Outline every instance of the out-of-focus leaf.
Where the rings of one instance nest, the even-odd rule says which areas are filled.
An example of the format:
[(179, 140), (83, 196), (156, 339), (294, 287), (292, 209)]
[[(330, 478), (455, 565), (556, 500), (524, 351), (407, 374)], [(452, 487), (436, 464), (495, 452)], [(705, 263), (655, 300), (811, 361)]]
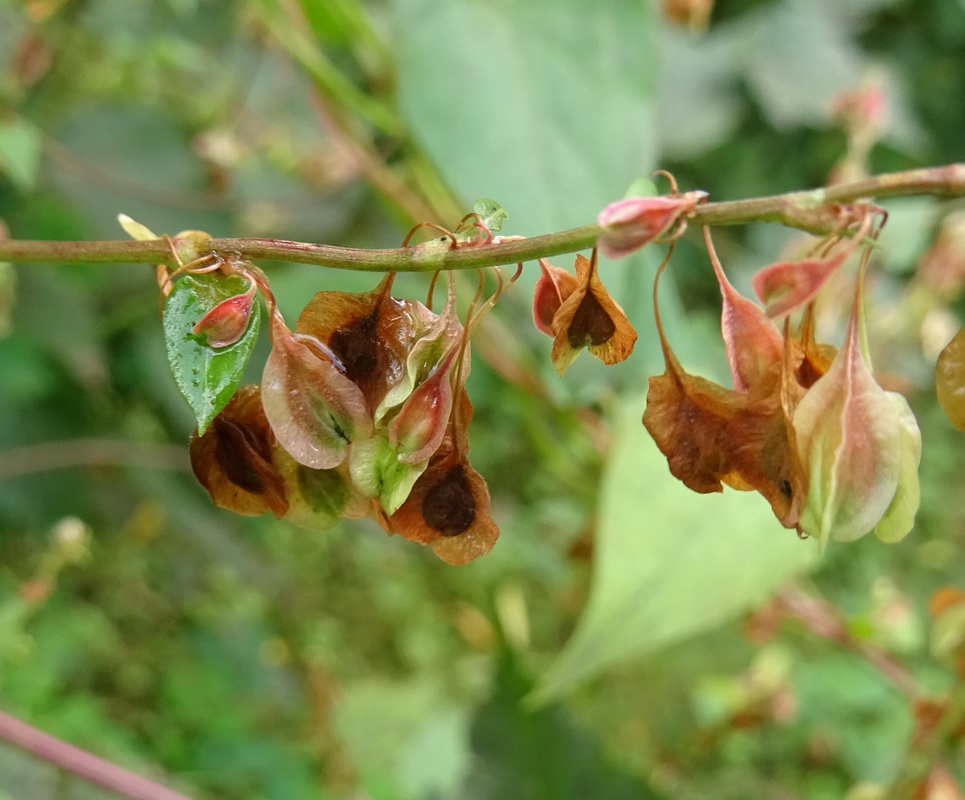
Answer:
[(213, 419), (231, 398), (240, 383), (246, 365), (257, 338), (260, 325), (260, 313), (252, 314), (246, 331), (236, 343), (228, 347), (215, 349), (201, 343), (192, 331), (199, 320), (219, 303), (247, 290), (246, 281), (234, 276), (186, 275), (177, 280), (164, 304), (163, 323), (168, 359), (177, 385), (197, 417), (199, 433), (203, 433)]
[(101, 388), (106, 381), (108, 373), (108, 355), (100, 332), (92, 293), (76, 275), (65, 275), (62, 268), (32, 265), (27, 269), (18, 270), (18, 299), (14, 317), (16, 328), (36, 340), (83, 386), (92, 390)]
[(0, 338), (4, 337), (12, 330), (12, 315), (15, 303), (16, 293), (16, 273), (12, 264), (8, 262), (0, 262)]
[(466, 711), (440, 695), (439, 684), (425, 679), (394, 683), (384, 680), (364, 680), (345, 685), (335, 711), (335, 727), (361, 774), (362, 783), (374, 797), (412, 800), (449, 795), (460, 785), (469, 767), (469, 720)]
[(563, 708), (553, 705), (534, 710), (526, 707), (524, 699), (533, 688), (532, 679), (524, 673), (511, 653), (504, 650), (496, 677), (494, 694), (478, 712), (472, 728), (472, 741), (475, 769), (470, 777), (465, 795), (487, 800), (544, 800), (582, 800), (586, 798), (605, 798), (609, 800), (654, 800), (658, 795), (645, 784), (610, 761), (588, 731), (581, 729)]
[(860, 82), (867, 65), (855, 44), (850, 41), (848, 27), (812, 4), (786, 0), (766, 8), (749, 23), (742, 53), (745, 64), (745, 75), (765, 114), (776, 128), (827, 120), (832, 98), (839, 91)]
[(834, 756), (853, 778), (886, 781), (893, 778), (912, 728), (911, 710), (905, 697), (895, 690), (867, 663), (844, 654), (824, 653), (820, 659), (799, 661), (793, 668), (792, 681), (800, 702), (800, 713), (797, 725), (813, 734), (818, 731), (833, 731)]
[(26, 191), (33, 188), (40, 163), (41, 149), (41, 139), (39, 131), (33, 126), (19, 118), (0, 119), (0, 172), (4, 172), (19, 189)]
[(883, 227), (878, 238), (878, 248), (875, 252), (877, 261), (887, 270), (896, 274), (909, 273), (913, 271), (919, 258), (933, 238), (936, 221), (940, 219), (942, 207), (940, 201), (932, 197), (904, 197), (890, 199), (882, 203), (888, 212), (888, 224)]
[(563, 226), (586, 224), (598, 210), (622, 192), (631, 176), (648, 173), (654, 158), (652, 119), (656, 83), (653, 4), (630, 0), (594, 4), (576, 0), (534, 0), (510, 4), (497, 0), (394, 0), (401, 109), (411, 129), (458, 194), (465, 198), (484, 197), (512, 198), (513, 233), (532, 235)]
[(936, 390), (939, 403), (953, 426), (960, 430), (965, 430), (965, 328), (964, 326), (941, 352), (936, 367)]
[[(732, 29), (725, 28), (698, 39), (686, 32), (667, 27), (660, 37), (661, 79), (659, 112), (657, 120), (662, 156), (680, 159), (695, 155), (723, 141), (740, 121), (740, 103), (737, 92), (738, 78), (735, 73), (734, 36)], [(639, 194), (658, 194), (653, 191)]]
[(712, 627), (759, 602), (786, 579), (809, 568), (817, 551), (813, 543), (803, 543), (775, 521), (766, 502), (753, 494), (726, 490), (723, 494), (697, 495), (672, 479), (663, 458), (640, 423), (641, 401), (627, 404), (615, 426), (614, 443), (602, 484), (592, 594), (572, 639), (542, 679), (536, 694), (541, 700), (556, 696), (580, 681), (611, 666)]

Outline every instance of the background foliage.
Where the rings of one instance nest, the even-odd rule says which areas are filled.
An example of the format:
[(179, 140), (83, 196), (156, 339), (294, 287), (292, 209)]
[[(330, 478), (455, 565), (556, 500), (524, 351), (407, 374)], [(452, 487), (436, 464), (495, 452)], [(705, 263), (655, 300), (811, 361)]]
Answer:
[[(603, 276), (642, 334), (633, 358), (608, 371), (584, 357), (559, 381), (528, 315), (530, 268), (473, 340), (473, 462), (489, 481), (502, 536), (493, 553), (467, 567), (449, 568), (413, 544), (384, 538), (372, 523), (345, 523), (321, 537), (270, 519), (241, 519), (213, 507), (189, 474), (185, 443), (194, 423), (167, 370), (153, 274), (147, 267), (0, 266), (0, 705), (35, 725), (202, 798), (822, 798), (840, 798), (862, 781), (887, 782), (898, 772), (915, 723), (907, 697), (866, 660), (783, 619), (768, 598), (788, 579), (834, 604), (857, 642), (901, 658), (929, 691), (946, 689), (954, 675), (930, 650), (927, 598), (959, 577), (965, 534), (963, 443), (938, 413), (930, 386), (932, 362), (964, 311), (959, 289), (939, 291), (915, 272), (949, 204), (910, 199), (895, 204), (870, 322), (876, 367), (910, 395), (924, 431), (923, 503), (916, 532), (893, 548), (866, 540), (817, 554), (778, 526), (758, 497), (684, 495), (639, 424), (647, 376), (663, 370), (650, 316), (651, 254), (604, 266)], [(874, 172), (961, 160), (965, 112), (965, 6), (953, 0), (720, 0), (704, 33), (673, 25), (651, 1), (331, 0), (4, 1), (0, 3), (0, 216), (16, 238), (121, 238), (115, 214), (125, 212), (157, 231), (269, 236), (369, 247), (395, 246), (413, 220), (455, 221), (477, 196), (495, 197), (511, 213), (504, 232), (531, 235), (592, 221), (598, 209), (659, 165), (720, 201), (823, 184), (846, 153), (846, 135), (829, 110), (838, 91), (876, 79), (887, 89), (890, 122), (868, 165)], [(716, 325), (720, 297), (693, 237), (681, 246), (664, 312), (671, 341), (689, 366), (717, 378), (726, 370)], [(97, 792), (0, 746), (0, 797), (95, 797)], [(752, 226), (718, 234), (718, 250), (738, 285), (800, 236), (774, 227)], [(291, 318), (320, 289), (368, 290), (375, 276), (266, 264), (283, 309)], [(826, 339), (839, 341), (845, 315), (832, 294), (820, 315)], [(405, 277), (396, 284), (418, 298), (425, 279)]]

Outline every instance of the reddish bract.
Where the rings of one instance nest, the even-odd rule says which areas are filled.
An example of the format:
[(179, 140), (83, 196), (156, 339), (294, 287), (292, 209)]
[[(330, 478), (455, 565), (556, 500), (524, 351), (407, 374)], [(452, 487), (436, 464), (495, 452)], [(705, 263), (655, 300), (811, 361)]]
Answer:
[(581, 255), (576, 256), (577, 286), (561, 305), (552, 319), (552, 329), (554, 336), (552, 359), (557, 371), (562, 375), (584, 347), (605, 364), (613, 364), (625, 360), (633, 350), (637, 335), (622, 308), (615, 302), (598, 277), (595, 250), (591, 260)]
[(533, 304), (533, 320), (538, 330), (550, 336), (554, 336), (552, 326), (553, 320), (563, 302), (577, 289), (578, 282), (575, 276), (568, 272), (551, 264), (545, 259), (538, 259), (542, 273), (535, 286)]
[(615, 259), (628, 255), (668, 232), (675, 223), (688, 214), (708, 195), (702, 191), (693, 191), (688, 193), (649, 197), (631, 197), (609, 204), (599, 213), (597, 221), (601, 228), (598, 245), (604, 256)]

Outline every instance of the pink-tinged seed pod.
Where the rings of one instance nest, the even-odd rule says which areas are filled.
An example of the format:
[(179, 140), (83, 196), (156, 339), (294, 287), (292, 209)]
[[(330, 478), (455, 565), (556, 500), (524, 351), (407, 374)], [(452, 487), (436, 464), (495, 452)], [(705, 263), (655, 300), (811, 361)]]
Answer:
[(555, 336), (552, 326), (553, 320), (561, 305), (578, 288), (578, 282), (576, 277), (570, 273), (553, 265), (546, 259), (539, 259), (542, 273), (535, 286), (533, 304), (533, 317), (536, 328), (540, 331), (551, 337)]
[(911, 528), (918, 500), (917, 467), (920, 454), (920, 434), (904, 399), (881, 388), (875, 381), (863, 347), (862, 278), (858, 279), (845, 344), (835, 356), (827, 372), (807, 391), (795, 410), (792, 422), (800, 458), (808, 474), (808, 495), (801, 517), (801, 528), (818, 538), (823, 550), (829, 540), (850, 541), (871, 532), (884, 522), (879, 538), (895, 541)]
[(631, 197), (609, 204), (599, 213), (597, 221), (601, 228), (598, 245), (603, 256), (614, 259), (626, 256), (658, 238), (669, 230), (679, 220), (691, 212), (708, 194), (703, 191), (692, 191), (687, 193), (650, 197)]
[(362, 391), (326, 356), (320, 343), (311, 342), (311, 337), (293, 334), (284, 324), (278, 314), (272, 320), (272, 350), (264, 368), (261, 391), (264, 412), (279, 443), (298, 463), (317, 469), (328, 469), (338, 466), (346, 457), (348, 445), (355, 437), (367, 435), (372, 426)]
[(459, 348), (455, 346), (430, 376), (412, 392), (389, 427), (389, 441), (391, 446), (398, 451), (400, 461), (411, 464), (418, 464), (428, 459), (438, 450), (444, 438), (453, 404), (453, 395), (450, 372)]

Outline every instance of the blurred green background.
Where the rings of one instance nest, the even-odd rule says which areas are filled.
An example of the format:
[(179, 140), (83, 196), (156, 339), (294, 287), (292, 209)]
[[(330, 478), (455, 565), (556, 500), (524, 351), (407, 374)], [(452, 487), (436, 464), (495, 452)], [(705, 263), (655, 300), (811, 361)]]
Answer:
[[(598, 798), (840, 798), (896, 776), (915, 726), (910, 699), (865, 658), (810, 633), (769, 598), (816, 598), (864, 646), (901, 661), (927, 692), (946, 690), (955, 673), (933, 650), (928, 596), (960, 578), (965, 535), (963, 439), (942, 418), (931, 386), (934, 358), (965, 315), (961, 280), (937, 281), (918, 268), (957, 202), (896, 200), (871, 290), (870, 333), (879, 375), (908, 393), (924, 431), (923, 499), (916, 529), (904, 543), (833, 545), (824, 556), (780, 527), (757, 495), (693, 496), (675, 482), (639, 423), (648, 376), (663, 371), (650, 312), (653, 253), (602, 266), (602, 276), (641, 333), (635, 354), (611, 370), (584, 355), (561, 381), (529, 316), (532, 263), (474, 338), (472, 461), (489, 482), (502, 535), (491, 555), (457, 568), (363, 520), (312, 535), (270, 518), (242, 519), (214, 507), (189, 473), (186, 444), (194, 423), (166, 365), (154, 276), (147, 266), (0, 265), (0, 707), (45, 730), (200, 798), (371, 798), (375, 800)], [(593, 221), (598, 210), (658, 166), (719, 201), (823, 185), (836, 170), (887, 171), (962, 160), (965, 113), (965, 5), (958, 0), (719, 0), (702, 31), (677, 20), (687, 2), (552, 0), (0, 0), (0, 216), (15, 239), (121, 239), (120, 211), (159, 232), (201, 228), (216, 236), (266, 236), (365, 247), (395, 247), (414, 221), (455, 222), (477, 197), (495, 197), (511, 214), (503, 233), (533, 235)], [(690, 369), (723, 380), (718, 288), (693, 232), (678, 247), (663, 309), (671, 342)], [(106, 795), (0, 743), (0, 798), (98, 798)], [(717, 248), (736, 285), (746, 292), (751, 272), (801, 243), (797, 232), (757, 224), (716, 233)], [(379, 278), (298, 265), (263, 264), (289, 317), (321, 289), (370, 290)], [(834, 105), (843, 90), (872, 86), (887, 98), (888, 117), (864, 163)], [(840, 343), (848, 290), (832, 294), (821, 310), (822, 339)], [(395, 286), (412, 297), (425, 295), (425, 278), (404, 277)], [(255, 381), (266, 353), (262, 342), (251, 369)], [(945, 766), (965, 777), (957, 754)]]

